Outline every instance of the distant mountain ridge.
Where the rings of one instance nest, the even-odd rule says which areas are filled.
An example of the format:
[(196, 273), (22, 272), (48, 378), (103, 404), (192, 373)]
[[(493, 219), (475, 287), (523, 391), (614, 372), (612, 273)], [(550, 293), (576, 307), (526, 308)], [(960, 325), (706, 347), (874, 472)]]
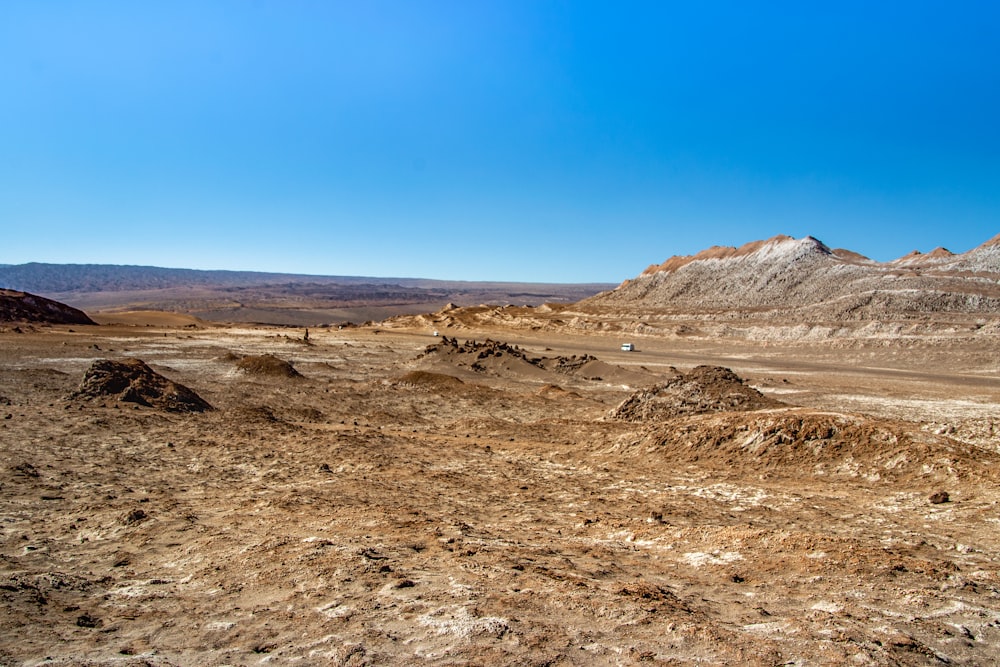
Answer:
[(549, 302), (575, 302), (613, 287), (609, 284), (567, 284), (455, 281), (429, 279), (307, 275), (241, 271), (216, 271), (123, 265), (56, 264), (32, 263), (0, 267), (0, 287), (45, 295), (93, 313), (141, 310), (180, 312), (215, 321), (300, 325), (383, 319), (400, 314), (432, 311), (451, 303), (466, 305), (493, 303), (539, 304)]
[(675, 256), (610, 290), (581, 302), (588, 305), (677, 310), (708, 313), (722, 311), (741, 312), (748, 315), (775, 314), (795, 314), (811, 318), (882, 319), (889, 317), (910, 317), (929, 312), (1000, 314), (1000, 235), (967, 252), (958, 255), (941, 248), (925, 254), (913, 253), (889, 262), (877, 262), (850, 250), (832, 249), (810, 235), (799, 240), (783, 235), (737, 247), (715, 246), (691, 256)]
[(32, 262), (18, 265), (0, 265), (0, 286), (20, 290), (25, 285), (36, 291), (53, 292), (89, 292), (126, 291), (206, 286), (219, 287), (236, 287), (298, 283), (325, 284), (389, 284), (410, 287), (420, 287), (429, 284), (446, 282), (412, 278), (388, 278), (345, 276), (328, 276), (248, 271), (208, 270), (131, 265), (87, 264), (57, 264)]

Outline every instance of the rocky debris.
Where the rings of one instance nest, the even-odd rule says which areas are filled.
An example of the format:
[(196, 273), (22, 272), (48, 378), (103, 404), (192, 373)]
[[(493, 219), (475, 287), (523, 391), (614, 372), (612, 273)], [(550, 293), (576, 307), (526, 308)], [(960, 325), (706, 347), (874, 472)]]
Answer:
[(11, 470), (14, 475), (26, 478), (31, 478), (36, 479), (40, 477), (40, 474), (32, 464), (27, 462), (25, 462), (12, 466)]
[(588, 363), (598, 361), (596, 357), (586, 354), (577, 356), (537, 357), (530, 356), (520, 347), (503, 342), (489, 339), (479, 342), (475, 340), (460, 342), (455, 338), (444, 336), (439, 343), (428, 346), (418, 359), (431, 355), (436, 355), (459, 361), (468, 361), (474, 370), (485, 371), (490, 362), (503, 359), (523, 362), (540, 369), (564, 373), (572, 373), (579, 370)]
[(119, 401), (162, 409), (172, 412), (202, 412), (214, 409), (211, 405), (186, 386), (174, 382), (155, 372), (142, 360), (134, 358), (119, 360), (99, 360), (94, 362), (85, 374), (79, 389), (70, 398), (95, 398), (112, 397)]
[[(627, 599), (632, 599), (636, 603), (665, 613), (678, 612), (686, 616), (695, 615), (696, 612), (667, 588), (647, 581), (642, 580), (626, 584), (617, 590), (618, 595)], [(639, 662), (647, 661), (640, 658)]]
[(94, 321), (82, 311), (62, 303), (29, 293), (6, 289), (0, 289), (0, 322), (25, 322), (63, 324), (96, 325)]
[(303, 377), (289, 361), (283, 360), (271, 354), (263, 355), (248, 355), (241, 358), (237, 363), (237, 369), (249, 375), (274, 377), (297, 378)]
[(675, 376), (667, 381), (635, 392), (609, 413), (612, 419), (633, 422), (661, 421), (682, 415), (729, 411), (750, 411), (777, 407), (783, 404), (762, 394), (729, 369), (723, 367), (702, 365), (695, 368), (686, 374), (675, 371)]
[(650, 583), (641, 581), (624, 585), (617, 593), (620, 595), (640, 598), (646, 600), (654, 600), (658, 601), (673, 600), (677, 599), (673, 593), (663, 587)]
[(941, 504), (950, 502), (950, 497), (948, 492), (944, 491), (938, 491), (930, 495), (928, 499), (931, 504)]
[(440, 342), (427, 346), (422, 354), (418, 356), (418, 359), (431, 354), (444, 354), (451, 355), (462, 354), (473, 355), (476, 360), (502, 356), (506, 354), (516, 358), (528, 360), (523, 350), (517, 346), (489, 339), (482, 342), (471, 340), (461, 342), (456, 338), (450, 338), (442, 335)]
[(88, 613), (84, 613), (77, 618), (76, 625), (83, 628), (98, 628), (102, 626), (102, 623), (100, 619)]
[(149, 518), (146, 512), (141, 509), (133, 509), (121, 518), (121, 523), (125, 525), (135, 525), (140, 523)]
[(592, 355), (585, 354), (581, 355), (572, 355), (568, 357), (561, 356), (541, 359), (539, 365), (549, 370), (568, 374), (575, 373), (581, 370), (591, 362), (597, 362), (598, 358)]
[(604, 362), (589, 354), (562, 356), (533, 356), (530, 352), (512, 344), (489, 339), (482, 341), (471, 340), (461, 341), (445, 336), (437, 343), (429, 346), (414, 359), (415, 365), (423, 370), (428, 370), (450, 375), (457, 371), (466, 381), (472, 374), (508, 379), (513, 378), (551, 385), (603, 382), (607, 385), (643, 386), (655, 381), (657, 376), (645, 369), (625, 368)]

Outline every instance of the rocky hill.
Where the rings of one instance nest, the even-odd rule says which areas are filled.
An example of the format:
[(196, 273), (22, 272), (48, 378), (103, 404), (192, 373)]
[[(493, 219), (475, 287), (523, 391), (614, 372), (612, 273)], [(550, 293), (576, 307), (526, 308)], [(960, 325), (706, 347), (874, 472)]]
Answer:
[(662, 264), (649, 267), (639, 276), (581, 303), (587, 305), (683, 311), (691, 313), (738, 312), (756, 316), (791, 315), (811, 319), (873, 320), (914, 317), (929, 313), (996, 314), (1000, 311), (1000, 235), (964, 254), (954, 254), (942, 248), (925, 254), (915, 252), (890, 262), (877, 262), (852, 251), (830, 248), (812, 236), (797, 240), (783, 235), (737, 247), (713, 247), (692, 256), (672, 257)]
[(23, 322), (65, 324), (96, 324), (84, 312), (77, 309), (56, 301), (28, 293), (0, 288), (0, 322)]

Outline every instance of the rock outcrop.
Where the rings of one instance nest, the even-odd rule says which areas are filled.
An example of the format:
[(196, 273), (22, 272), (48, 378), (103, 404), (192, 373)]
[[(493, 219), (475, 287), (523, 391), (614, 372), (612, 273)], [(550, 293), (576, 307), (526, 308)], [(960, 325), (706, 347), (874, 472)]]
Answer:
[(0, 289), (0, 322), (17, 322), (92, 325), (97, 324), (82, 311), (57, 301), (25, 292), (6, 289)]
[(139, 359), (130, 358), (121, 360), (99, 360), (94, 362), (85, 374), (79, 389), (73, 394), (71, 398), (96, 398), (109, 397), (121, 402), (127, 402), (174, 412), (205, 412), (213, 409), (211, 405), (192, 390), (185, 386), (170, 380), (152, 370), (146, 363)]
[(763, 395), (728, 368), (702, 365), (685, 374), (678, 372), (669, 380), (635, 392), (616, 407), (610, 414), (612, 419), (633, 422), (662, 421), (682, 415), (734, 411), (749, 411), (776, 407), (783, 404)]

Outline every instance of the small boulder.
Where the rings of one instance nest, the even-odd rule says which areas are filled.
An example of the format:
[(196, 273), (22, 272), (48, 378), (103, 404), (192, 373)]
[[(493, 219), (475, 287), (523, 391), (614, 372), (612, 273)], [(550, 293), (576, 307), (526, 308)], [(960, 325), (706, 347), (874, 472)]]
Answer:
[(146, 512), (141, 509), (134, 509), (123, 516), (121, 521), (125, 525), (134, 525), (142, 522), (149, 518)]
[(937, 491), (929, 496), (928, 500), (932, 504), (941, 504), (950, 502), (950, 498), (948, 492), (944, 491)]

